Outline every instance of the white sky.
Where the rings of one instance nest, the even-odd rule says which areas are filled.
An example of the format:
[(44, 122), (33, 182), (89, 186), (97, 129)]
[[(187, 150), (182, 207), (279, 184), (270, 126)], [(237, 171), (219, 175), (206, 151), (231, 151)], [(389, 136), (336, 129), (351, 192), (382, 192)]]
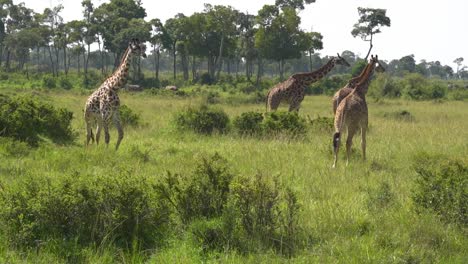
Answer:
[[(378, 54), (382, 60), (398, 59), (407, 55), (414, 54), (417, 62), (423, 59), (430, 61), (438, 60), (456, 69), (453, 59), (460, 57), (465, 58), (464, 64), (468, 64), (468, 0), (334, 0), (317, 0), (317, 2), (306, 6), (305, 10), (299, 12), (302, 19), (301, 27), (308, 31), (312, 30), (320, 32), (324, 37), (324, 49), (319, 52), (323, 55), (332, 55), (345, 50), (350, 50), (363, 57), (368, 49), (368, 42), (364, 42), (359, 38), (353, 38), (351, 34), (352, 27), (358, 20), (357, 7), (366, 7), (387, 9), (387, 15), (391, 20), (391, 27), (384, 27), (381, 33), (375, 36), (372, 54)], [(275, 0), (171, 0), (167, 1), (155, 0), (141, 0), (147, 13), (147, 20), (158, 18), (164, 21), (180, 12), (189, 15), (195, 12), (202, 12), (204, 3), (230, 5), (240, 11), (255, 15), (264, 4), (274, 4)], [(33, 9), (37, 12), (42, 12), (44, 8), (54, 6), (60, 3), (65, 6), (62, 15), (66, 21), (82, 18), (81, 0), (13, 0), (14, 3), (25, 2), (26, 6)], [(95, 7), (108, 0), (93, 0)]]

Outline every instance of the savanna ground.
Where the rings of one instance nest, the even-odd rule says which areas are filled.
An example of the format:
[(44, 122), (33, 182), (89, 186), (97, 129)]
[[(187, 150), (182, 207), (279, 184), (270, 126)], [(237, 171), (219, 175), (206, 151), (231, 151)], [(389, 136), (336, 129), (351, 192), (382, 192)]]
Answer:
[[(104, 243), (79, 249), (79, 262), (92, 263), (200, 263), (460, 263), (468, 263), (468, 238), (465, 226), (441, 220), (434, 212), (416, 209), (413, 197), (417, 175), (414, 169), (415, 157), (423, 153), (459, 158), (465, 161), (468, 156), (468, 105), (466, 101), (433, 101), (379, 100), (369, 99), (370, 126), (367, 139), (367, 161), (361, 161), (360, 138), (355, 136), (350, 166), (346, 166), (343, 144), (337, 169), (332, 169), (331, 132), (309, 129), (305, 136), (292, 139), (285, 137), (260, 137), (239, 136), (234, 133), (203, 135), (175, 129), (173, 115), (190, 105), (197, 106), (205, 99), (199, 97), (180, 97), (121, 92), (122, 102), (141, 115), (142, 126), (125, 128), (125, 135), (119, 150), (114, 150), (116, 131), (111, 130), (111, 143), (108, 149), (103, 144), (84, 147), (85, 133), (82, 110), (88, 94), (75, 91), (40, 91), (36, 92), (22, 91), (16, 93), (32, 95), (74, 112), (73, 129), (79, 134), (72, 145), (57, 145), (46, 141), (17, 155), (0, 154), (0, 174), (2, 181), (0, 188), (7, 189), (25, 177), (60, 177), (64, 175), (113, 176), (124, 172), (137, 177), (149, 177), (159, 181), (169, 172), (182, 175), (191, 173), (200, 159), (217, 153), (226, 159), (233, 174), (250, 177), (259, 174), (277, 179), (296, 193), (300, 207), (298, 223), (307, 238), (292, 256), (285, 256), (272, 249), (243, 253), (233, 250), (205, 251), (182, 229), (176, 231), (156, 248), (134, 251)], [(6, 232), (0, 232), (0, 263), (55, 263), (72, 262), (59, 240), (41, 241), (41, 246), (16, 247), (9, 243)], [(307, 96), (301, 107), (300, 116), (314, 118), (318, 116), (332, 117), (330, 96)], [(265, 104), (233, 103), (222, 101), (214, 107), (221, 108), (232, 118), (248, 111), (264, 112)], [(413, 118), (399, 118), (397, 113), (408, 111)], [(14, 93), (4, 88), (1, 93)]]

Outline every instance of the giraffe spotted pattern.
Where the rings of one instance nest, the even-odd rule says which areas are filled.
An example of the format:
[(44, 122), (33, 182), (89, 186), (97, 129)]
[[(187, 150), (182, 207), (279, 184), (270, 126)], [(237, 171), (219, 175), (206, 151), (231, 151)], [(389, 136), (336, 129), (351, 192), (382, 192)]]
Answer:
[(338, 55), (337, 57), (333, 57), (323, 66), (314, 72), (306, 73), (298, 73), (291, 76), (287, 80), (276, 85), (268, 92), (267, 99), (267, 111), (276, 111), (281, 102), (287, 102), (289, 105), (289, 111), (299, 111), (300, 105), (304, 98), (305, 94), (305, 88), (309, 85), (321, 79), (333, 69), (337, 65), (341, 65), (350, 66), (343, 58)]
[[(114, 73), (104, 81), (102, 85), (94, 92), (90, 96), (85, 104), (84, 117), (86, 124), (87, 135), (86, 142), (87, 146), (91, 140), (94, 142), (99, 143), (100, 135), (102, 128), (104, 129), (106, 146), (110, 142), (109, 125), (112, 120), (118, 132), (118, 137), (116, 145), (116, 151), (119, 147), (120, 143), (123, 138), (123, 130), (120, 119), (120, 114), (119, 110), (120, 104), (120, 100), (118, 94), (118, 89), (124, 85), (127, 79), (130, 61), (131, 56), (135, 55), (145, 57), (145, 45), (136, 39), (132, 39), (122, 58), (120, 65)], [(96, 137), (95, 139), (91, 128), (96, 125)]]

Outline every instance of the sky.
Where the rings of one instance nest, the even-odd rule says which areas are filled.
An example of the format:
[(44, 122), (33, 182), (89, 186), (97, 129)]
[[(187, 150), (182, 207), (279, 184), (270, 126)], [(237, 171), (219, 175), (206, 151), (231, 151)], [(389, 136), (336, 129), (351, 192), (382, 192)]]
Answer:
[[(465, 59), (464, 64), (468, 65), (468, 0), (324, 0), (317, 0), (316, 3), (306, 5), (305, 9), (300, 11), (301, 23), (301, 28), (307, 31), (317, 31), (323, 35), (324, 49), (318, 52), (323, 55), (333, 55), (348, 49), (364, 58), (370, 45), (359, 38), (352, 37), (351, 32), (353, 25), (359, 20), (357, 7), (381, 8), (387, 10), (387, 15), (391, 20), (391, 27), (382, 27), (382, 32), (374, 36), (374, 47), (371, 54), (378, 54), (380, 59), (389, 61), (413, 54), (417, 62), (423, 59), (430, 61), (439, 61), (443, 64), (457, 69), (453, 61), (460, 56)], [(167, 1), (155, 0), (142, 0), (142, 4), (147, 13), (147, 20), (158, 18), (163, 21), (174, 16), (178, 13), (182, 13), (188, 16), (194, 13), (203, 11), (204, 2), (214, 5), (229, 5), (238, 10), (247, 13), (256, 15), (258, 10), (265, 4), (274, 4), (275, 0), (171, 0)], [(81, 0), (13, 0), (15, 4), (22, 2), (37, 12), (42, 12), (44, 8), (62, 4), (64, 8), (62, 15), (65, 21), (82, 19), (82, 13)], [(93, 0), (95, 7), (109, 0)]]

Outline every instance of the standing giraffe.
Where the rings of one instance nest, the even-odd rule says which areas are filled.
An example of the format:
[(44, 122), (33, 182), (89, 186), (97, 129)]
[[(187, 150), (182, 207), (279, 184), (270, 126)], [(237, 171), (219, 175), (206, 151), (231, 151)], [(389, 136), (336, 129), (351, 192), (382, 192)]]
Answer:
[[(367, 64), (365, 68), (363, 70), (360, 75), (349, 80), (345, 87), (342, 88), (335, 93), (332, 100), (333, 110), (334, 115), (338, 106), (341, 101), (353, 91), (357, 85), (362, 79), (370, 64)], [(381, 73), (381, 72), (385, 72), (385, 69), (379, 61), (378, 60), (377, 65), (377, 66), (372, 69), (371, 70), (370, 75), (369, 75), (363, 88), (364, 93), (367, 93), (368, 88), (375, 68), (375, 71)], [(377, 55), (376, 58), (377, 60)]]
[(108, 145), (110, 140), (109, 129), (109, 124), (112, 119), (118, 131), (118, 137), (116, 145), (116, 150), (117, 150), (123, 137), (123, 130), (121, 125), (119, 109), (120, 105), (120, 100), (118, 95), (118, 91), (126, 82), (128, 75), (128, 73), (131, 55), (141, 56), (146, 59), (145, 49), (146, 50), (144, 43), (140, 43), (138, 39), (132, 39), (123, 55), (120, 64), (111, 76), (107, 78), (97, 90), (91, 94), (86, 103), (84, 114), (86, 125), (87, 134), (86, 145), (88, 145), (90, 140), (94, 141), (94, 137), (92, 131), (92, 126), (97, 123), (96, 134), (96, 143), (99, 143), (101, 129), (104, 128), (106, 145)]
[(338, 54), (338, 57), (333, 57), (323, 66), (314, 72), (304, 73), (298, 73), (291, 76), (285, 81), (278, 84), (270, 90), (267, 96), (267, 111), (275, 111), (278, 107), (281, 101), (285, 101), (289, 103), (289, 111), (299, 111), (299, 107), (305, 96), (305, 87), (321, 79), (333, 69), (335, 65), (341, 65), (350, 66), (348, 62)]
[(365, 98), (366, 91), (365, 90), (369, 76), (373, 70), (375, 65), (378, 61), (376, 57), (371, 56), (371, 60), (366, 68), (364, 74), (354, 90), (340, 102), (336, 110), (334, 123), (335, 131), (333, 138), (334, 159), (333, 168), (335, 168), (337, 161), (341, 135), (344, 128), (347, 128), (347, 139), (346, 143), (347, 159), (347, 165), (349, 162), (350, 154), (353, 136), (361, 128), (361, 143), (363, 159), (365, 160), (366, 156), (366, 133), (368, 125), (368, 110)]

